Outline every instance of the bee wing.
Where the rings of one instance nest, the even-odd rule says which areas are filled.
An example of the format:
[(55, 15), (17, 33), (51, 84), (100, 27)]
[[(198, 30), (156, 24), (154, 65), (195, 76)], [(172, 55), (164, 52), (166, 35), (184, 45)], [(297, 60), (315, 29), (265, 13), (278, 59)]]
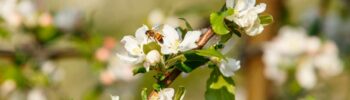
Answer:
[(153, 30), (157, 32), (160, 32), (163, 25), (156, 25), (152, 27), (152, 31)]

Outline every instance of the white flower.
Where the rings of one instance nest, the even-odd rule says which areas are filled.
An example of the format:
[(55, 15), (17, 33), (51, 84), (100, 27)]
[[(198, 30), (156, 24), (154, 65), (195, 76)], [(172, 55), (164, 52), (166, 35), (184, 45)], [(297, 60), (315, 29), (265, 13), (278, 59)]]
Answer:
[(57, 13), (54, 18), (54, 23), (56, 27), (57, 25), (57, 27), (66, 31), (72, 31), (77, 28), (78, 28), (79, 24), (78, 24), (81, 20), (82, 22), (82, 14), (80, 10), (74, 9), (64, 9), (66, 10), (62, 10)]
[(280, 54), (272, 48), (269, 48), (269, 46), (267, 46), (263, 48), (264, 53), (263, 56), (263, 61), (265, 65), (265, 73), (264, 73), (267, 78), (273, 81), (278, 85), (282, 85), (285, 81), (287, 77), (287, 73), (284, 71), (280, 69), (279, 63), (281, 62), (282, 58)]
[(309, 42), (308, 38), (306, 34), (306, 30), (302, 28), (294, 28), (289, 26), (285, 26), (280, 29), (279, 34), (271, 43), (277, 51), (278, 52), (285, 56), (291, 57), (300, 55), (301, 54), (305, 51), (308, 46), (307, 43)]
[(7, 95), (16, 89), (16, 82), (13, 80), (4, 80), (2, 84), (0, 85), (0, 89), (1, 93), (0, 91), (1, 96), (6, 96)]
[(240, 70), (240, 61), (230, 58), (227, 58), (227, 60), (222, 59), (219, 65), (218, 64), (221, 73), (226, 77), (230, 77), (234, 75), (234, 72), (238, 70), (239, 68)]
[(167, 88), (160, 90), (158, 95), (159, 97), (159, 99), (157, 100), (172, 100), (173, 97), (175, 92), (173, 88)]
[(161, 60), (161, 56), (157, 50), (154, 50), (150, 51), (148, 54), (147, 52), (146, 58), (146, 62), (147, 62), (152, 66), (153, 66), (160, 62)]
[(130, 35), (123, 37), (124, 38), (120, 41), (124, 44), (124, 47), (127, 51), (129, 55), (127, 56), (122, 55), (118, 54), (117, 55), (119, 58), (131, 63), (136, 64), (140, 63), (145, 59), (145, 55), (143, 51), (143, 45), (148, 43), (151, 42), (145, 34), (148, 29), (148, 27), (144, 25), (141, 28), (137, 29), (136, 33), (135, 31), (135, 37)]
[(27, 97), (27, 100), (46, 100), (46, 97), (43, 90), (41, 89), (36, 88), (31, 90), (30, 90)]
[(321, 40), (319, 38), (315, 37), (309, 37), (307, 43), (306, 49), (306, 53), (310, 55), (314, 55), (317, 54), (320, 49), (321, 45)]
[(238, 25), (243, 28), (248, 35), (253, 36), (260, 34), (263, 30), (264, 29), (262, 24), (260, 24), (260, 20), (258, 14), (259, 14), (265, 11), (266, 7), (266, 5), (265, 3), (261, 3), (261, 4), (255, 6), (256, 2), (255, 0), (226, 0), (226, 7), (235, 9), (238, 12), (236, 12), (232, 15), (227, 17), (227, 19), (228, 19), (235, 22)]
[(164, 42), (161, 46), (161, 52), (164, 54), (175, 54), (179, 52), (180, 51), (185, 51), (193, 49), (197, 47), (196, 41), (200, 38), (201, 32), (199, 31), (191, 31), (187, 32), (183, 40), (181, 40), (180, 33), (179, 33), (172, 27), (168, 25), (164, 25), (163, 31), (164, 39), (163, 37)]
[(111, 100), (119, 100), (120, 97), (119, 96), (115, 96), (111, 95)]
[(117, 57), (114, 56), (113, 58), (112, 56), (108, 62), (107, 73), (111, 73), (112, 79), (113, 80), (118, 81), (122, 81), (129, 82), (137, 78), (133, 76), (132, 69), (132, 64), (126, 63), (122, 60), (117, 58)]
[(298, 82), (302, 87), (306, 89), (310, 89), (314, 87), (316, 85), (317, 81), (316, 75), (314, 69), (313, 64), (312, 66), (312, 61), (309, 59), (308, 59), (304, 61), (299, 65), (301, 66), (298, 66), (296, 74), (296, 78)]
[(163, 12), (159, 9), (155, 9), (153, 10), (152, 10), (148, 16), (148, 23), (153, 26), (158, 26), (164, 24), (166, 24), (174, 27), (178, 27), (180, 22), (179, 21), (178, 17), (174, 16), (165, 16)]
[(12, 26), (15, 26), (16, 27), (20, 25), (22, 21), (22, 19), (19, 12), (17, 8), (17, 0), (2, 0), (4, 1), (0, 1), (0, 15), (6, 22), (8, 24)]
[(323, 47), (321, 53), (315, 57), (314, 61), (315, 67), (319, 70), (321, 74), (320, 75), (324, 78), (328, 78), (337, 75), (342, 72), (343, 68), (343, 65), (339, 57), (338, 56), (338, 50), (335, 43), (331, 41), (326, 41), (326, 42)]

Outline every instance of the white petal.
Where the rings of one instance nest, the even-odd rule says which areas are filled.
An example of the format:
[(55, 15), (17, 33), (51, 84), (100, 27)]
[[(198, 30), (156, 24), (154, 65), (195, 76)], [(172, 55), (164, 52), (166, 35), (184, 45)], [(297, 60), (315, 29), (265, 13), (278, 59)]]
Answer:
[(161, 53), (164, 54), (176, 54), (177, 52), (177, 51), (170, 48), (170, 46), (165, 45), (161, 45)]
[(260, 34), (264, 29), (265, 28), (261, 25), (259, 20), (256, 20), (255, 24), (254, 25), (247, 28), (245, 28), (246, 33), (250, 36), (255, 36)]
[(180, 38), (180, 37), (179, 33), (175, 30), (176, 29), (168, 25), (164, 25), (163, 30), (162, 29), (163, 33), (164, 38), (163, 36), (164, 43), (172, 43), (179, 40)]
[(128, 51), (128, 53), (134, 56), (138, 56), (143, 54), (143, 52), (139, 44), (139, 43), (134, 37), (130, 36), (126, 36), (120, 41), (124, 44), (124, 48)]
[(159, 95), (159, 100), (172, 100), (173, 97), (175, 92), (173, 88), (166, 88), (162, 90), (160, 90)]
[(239, 68), (240, 70), (240, 61), (234, 60), (236, 59), (228, 58), (227, 57), (227, 61), (223, 60), (222, 61), (219, 66), (220, 72), (226, 77), (230, 77), (234, 75), (234, 72), (238, 70)]
[(235, 3), (235, 0), (226, 0), (226, 7), (229, 8), (233, 8)]
[(114, 100), (119, 100), (119, 96), (115, 96), (111, 95), (111, 99)]
[(135, 36), (138, 42), (141, 43), (146, 43), (147, 38), (148, 38), (146, 34), (146, 31), (149, 30), (147, 26), (145, 25), (143, 25), (143, 26), (137, 29), (135, 33)]
[(242, 11), (246, 10), (252, 7), (254, 7), (255, 3), (255, 0), (236, 0), (235, 9), (241, 12)]
[(127, 62), (128, 63), (137, 64), (143, 61), (144, 57), (142, 56), (135, 57), (127, 56), (119, 54), (117, 54), (117, 57), (122, 60)]
[(197, 47), (198, 45), (196, 43), (200, 37), (201, 33), (200, 31), (188, 31), (183, 40), (179, 46), (180, 51), (185, 51), (193, 49)]
[(261, 13), (265, 11), (266, 9), (266, 4), (265, 3), (261, 3), (254, 8), (254, 9), (256, 13)]
[(313, 88), (316, 84), (317, 80), (316, 79), (315, 72), (313, 68), (312, 63), (310, 60), (306, 60), (299, 66), (298, 67), (296, 77), (297, 80), (299, 84), (303, 87), (307, 89), (309, 89)]
[(168, 25), (164, 25), (163, 30), (163, 36), (164, 34), (163, 40), (163, 44), (161, 46), (161, 52), (164, 54), (175, 54), (180, 50), (178, 50), (180, 42), (180, 36), (178, 32), (172, 27)]

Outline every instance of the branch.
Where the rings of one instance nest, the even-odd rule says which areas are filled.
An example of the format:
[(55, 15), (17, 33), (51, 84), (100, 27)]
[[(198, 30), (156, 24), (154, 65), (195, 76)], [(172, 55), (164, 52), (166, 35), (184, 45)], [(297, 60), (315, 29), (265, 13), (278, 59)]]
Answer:
[[(214, 33), (212, 29), (210, 28), (212, 27), (208, 27), (208, 29), (200, 38), (197, 43), (198, 47), (194, 49), (199, 49), (203, 48), (206, 43), (210, 40), (210, 38), (214, 36)], [(176, 68), (175, 69), (170, 72), (171, 73), (166, 74), (166, 78), (162, 81), (160, 82), (165, 84), (165, 87), (167, 87), (172, 84), (173, 81), (180, 75), (182, 71)], [(157, 91), (153, 90), (148, 97), (149, 100), (152, 98), (157, 97), (158, 97), (158, 95)]]

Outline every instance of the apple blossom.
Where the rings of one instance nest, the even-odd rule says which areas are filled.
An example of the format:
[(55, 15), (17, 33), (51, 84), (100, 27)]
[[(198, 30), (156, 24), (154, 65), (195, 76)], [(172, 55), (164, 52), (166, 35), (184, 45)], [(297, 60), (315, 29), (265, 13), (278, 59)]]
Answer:
[(242, 27), (247, 34), (251, 36), (255, 36), (261, 33), (263, 30), (264, 29), (262, 24), (260, 24), (260, 20), (258, 14), (259, 14), (265, 11), (266, 7), (266, 4), (264, 3), (259, 4), (255, 6), (256, 2), (255, 0), (226, 0), (226, 7), (235, 9), (237, 11), (232, 15), (227, 17), (227, 19), (235, 22), (238, 26)]
[(199, 31), (191, 31), (187, 32), (183, 40), (182, 40), (180, 36), (182, 36), (174, 28), (168, 25), (164, 25), (163, 32), (164, 38), (164, 42), (165, 43), (161, 44), (161, 52), (164, 54), (176, 54), (181, 51), (181, 52), (193, 49), (197, 47), (196, 41), (200, 38), (201, 32)]
[(127, 51), (129, 55), (126, 56), (124, 55), (117, 54), (118, 57), (128, 62), (135, 64), (141, 63), (145, 58), (145, 55), (143, 51), (143, 45), (148, 43), (151, 42), (145, 34), (148, 29), (148, 27), (144, 25), (138, 29), (137, 30), (135, 33), (135, 37), (133, 36), (127, 35), (129, 36), (124, 36), (122, 40), (121, 41), (124, 45), (124, 47)]
[(230, 77), (234, 75), (234, 72), (238, 70), (238, 68), (239, 70), (241, 66), (240, 65), (240, 61), (230, 58), (227, 58), (227, 60), (223, 59), (221, 61), (219, 65), (220, 72), (226, 77)]

